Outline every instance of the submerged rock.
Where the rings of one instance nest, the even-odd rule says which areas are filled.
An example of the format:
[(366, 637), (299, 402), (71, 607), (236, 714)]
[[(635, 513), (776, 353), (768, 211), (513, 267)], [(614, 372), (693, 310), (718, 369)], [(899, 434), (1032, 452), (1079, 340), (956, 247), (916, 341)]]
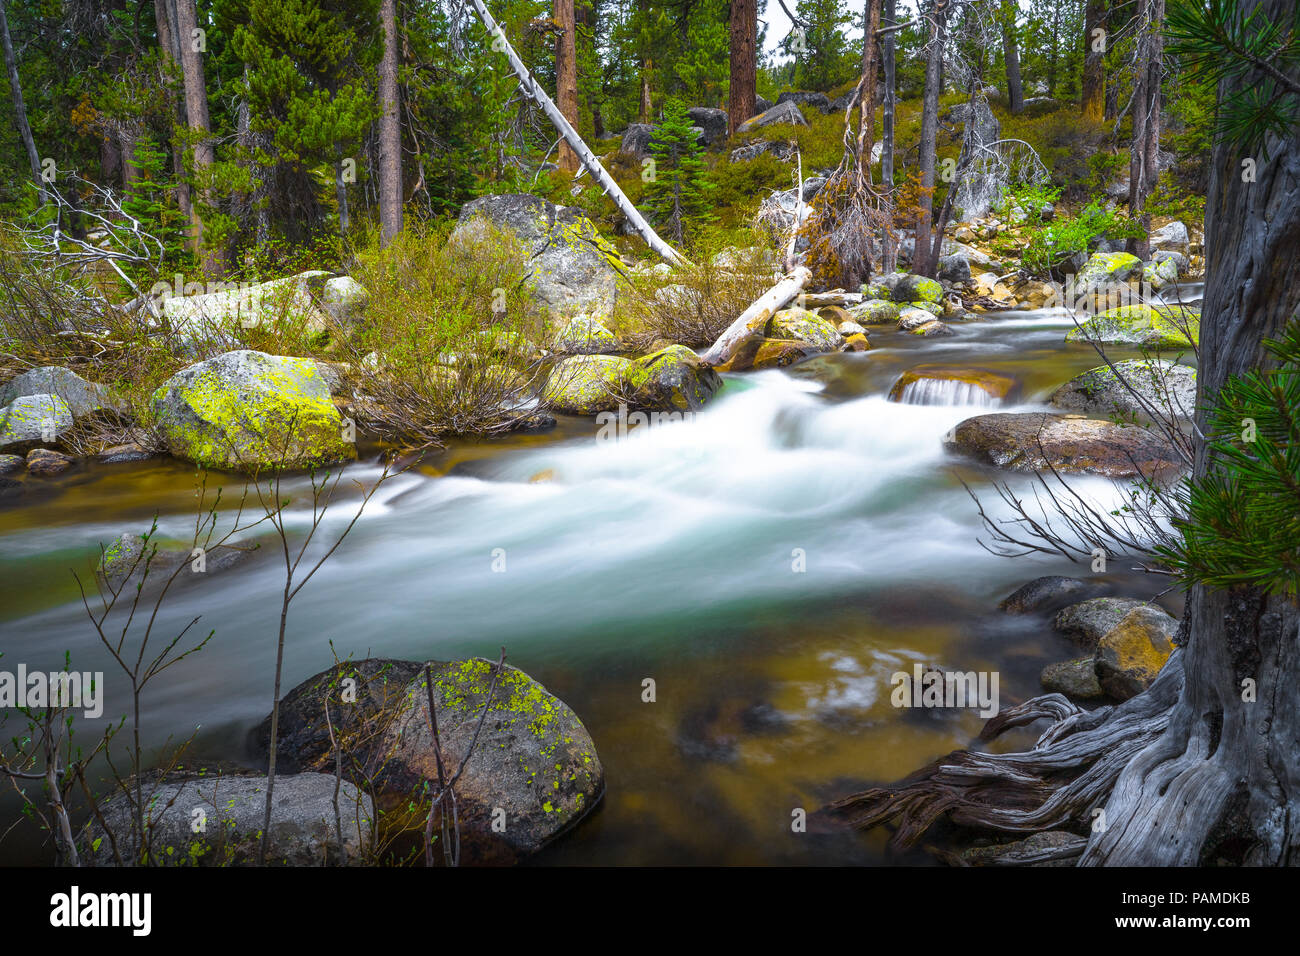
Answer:
[(26, 459), (28, 473), (33, 476), (43, 478), (53, 477), (71, 468), (75, 463), (75, 459), (63, 453), (43, 448), (36, 448), (28, 452)]
[(172, 455), (209, 468), (254, 472), (266, 468), (298, 469), (355, 459), (356, 445), (347, 435), (342, 416), (333, 403), (327, 379), (314, 360), (271, 355), (246, 349), (229, 352), (190, 366), (177, 373), (153, 394), (156, 422)]
[[(150, 829), (152, 853), (148, 862), (153, 866), (245, 866), (257, 864), (265, 811), (267, 776), (214, 775), (146, 784), (145, 826)], [(346, 780), (339, 786), (337, 816), (334, 803), (336, 782), (332, 773), (277, 774), (273, 795), (272, 819), (266, 862), (272, 866), (313, 866), (341, 864), (340, 843), (350, 865), (363, 864), (371, 845), (375, 817), (370, 797)], [(99, 805), (99, 811), (121, 847), (132, 831), (132, 806), (127, 794), (120, 792)], [(112, 845), (101, 825), (94, 821), (83, 832), (81, 841), (88, 864), (100, 866), (115, 866)], [(341, 817), (343, 834), (340, 842), (337, 823)]]
[(1019, 384), (1015, 379), (985, 369), (931, 365), (919, 365), (905, 372), (895, 382), (888, 397), (892, 401), (921, 405), (995, 405), (1018, 392)]
[(1050, 612), (1092, 591), (1097, 586), (1082, 579), (1056, 575), (1049, 575), (1033, 579), (1012, 593), (999, 604), (999, 609), (1007, 613), (1016, 614)]
[(1018, 471), (1047, 470), (1049, 465), (1062, 473), (1089, 473), (1115, 478), (1163, 478), (1172, 476), (1183, 468), (1183, 461), (1164, 438), (1144, 428), (1090, 419), (1066, 417), (1041, 413), (994, 413), (968, 419), (957, 426), (946, 444), (955, 450), (991, 465)]
[(1094, 342), (1100, 344), (1129, 344), (1151, 349), (1175, 350), (1190, 349), (1199, 338), (1200, 311), (1183, 306), (1165, 306), (1133, 305), (1112, 308), (1084, 321), (1066, 334), (1066, 342)]

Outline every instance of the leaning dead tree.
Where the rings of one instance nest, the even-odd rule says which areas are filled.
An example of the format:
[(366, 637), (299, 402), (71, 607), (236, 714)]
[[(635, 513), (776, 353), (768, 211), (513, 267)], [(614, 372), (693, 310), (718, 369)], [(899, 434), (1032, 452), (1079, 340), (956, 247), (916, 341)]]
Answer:
[(651, 249), (671, 264), (678, 265), (685, 263), (683, 257), (661, 238), (635, 207), (549, 96), (538, 84), (516, 53), (501, 28), (492, 17), (483, 0), (470, 0), (477, 15), (491, 36), (493, 48), (505, 54), (526, 95), (537, 103), (560, 134), (561, 138), (577, 156), (579, 160)]

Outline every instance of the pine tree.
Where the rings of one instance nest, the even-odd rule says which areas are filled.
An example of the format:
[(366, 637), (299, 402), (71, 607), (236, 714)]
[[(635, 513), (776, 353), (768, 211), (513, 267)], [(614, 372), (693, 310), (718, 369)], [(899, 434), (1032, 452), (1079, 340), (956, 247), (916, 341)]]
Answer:
[(694, 128), (686, 108), (680, 100), (670, 99), (665, 103), (662, 122), (656, 126), (650, 148), (654, 166), (645, 188), (646, 206), (650, 219), (678, 243), (684, 241), (688, 224), (700, 224), (713, 219), (709, 194), (716, 186), (710, 179)]

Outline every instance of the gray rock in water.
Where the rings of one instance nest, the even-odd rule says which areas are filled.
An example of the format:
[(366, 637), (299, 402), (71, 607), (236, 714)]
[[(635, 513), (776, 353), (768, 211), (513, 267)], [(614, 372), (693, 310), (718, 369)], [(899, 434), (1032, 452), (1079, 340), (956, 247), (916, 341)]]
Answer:
[(1134, 608), (1147, 606), (1147, 602), (1130, 598), (1098, 597), (1068, 606), (1058, 613), (1053, 622), (1053, 628), (1081, 647), (1091, 649)]
[(744, 133), (754, 129), (773, 125), (786, 124), (801, 126), (808, 126), (807, 121), (796, 104), (791, 101), (785, 101), (747, 120), (738, 128), (737, 132)]
[(1049, 575), (1033, 579), (1012, 593), (999, 604), (999, 610), (1014, 614), (1052, 612), (1096, 589), (1096, 585), (1078, 578), (1055, 575)]
[(37, 445), (57, 443), (73, 426), (73, 415), (67, 402), (60, 396), (42, 393), (22, 396), (15, 398), (0, 409), (0, 452), (13, 453), (24, 453)]
[(1140, 359), (1116, 362), (1113, 371), (1110, 366), (1102, 366), (1083, 373), (1059, 388), (1051, 397), (1050, 402), (1056, 407), (1087, 414), (1134, 416), (1150, 419), (1149, 409), (1187, 421), (1194, 415), (1196, 402), (1196, 370), (1192, 367), (1161, 360)]
[(725, 143), (728, 137), (728, 113), (720, 108), (697, 107), (689, 107), (687, 112), (692, 123), (701, 130), (701, 145), (712, 147)]
[[(264, 817), (267, 783), (266, 776), (211, 776), (143, 784), (147, 805), (145, 816), (150, 835), (150, 866), (256, 866)], [(304, 866), (339, 865), (342, 861), (341, 844), (350, 865), (362, 864), (371, 844), (374, 816), (371, 798), (345, 779), (340, 788), (337, 817), (334, 805), (335, 777), (320, 772), (276, 776), (267, 861), (271, 866)], [(121, 851), (130, 839), (132, 810), (126, 795), (120, 792), (98, 806)], [(99, 823), (93, 823), (83, 830), (81, 842), (87, 862), (98, 867), (115, 865), (111, 844)], [(341, 818), (344, 838), (340, 841), (336, 823)], [(195, 822), (202, 822), (202, 830), (195, 832)]]
[(1040, 681), (1044, 689), (1050, 692), (1062, 693), (1073, 700), (1091, 700), (1104, 697), (1105, 693), (1096, 674), (1095, 663), (1093, 657), (1086, 657), (1049, 665), (1041, 672)]
[(68, 368), (60, 366), (47, 366), (32, 369), (17, 376), (0, 387), (0, 405), (5, 405), (20, 397), (42, 394), (56, 395), (64, 400), (75, 419), (103, 411), (122, 413), (127, 411), (127, 405), (107, 387), (88, 381)]
[(462, 207), (451, 241), (473, 243), (482, 238), (480, 218), (516, 234), (530, 252), (531, 292), (547, 309), (567, 315), (585, 312), (607, 315), (614, 311), (617, 277), (613, 262), (617, 260), (616, 250), (600, 235), (594, 224), (575, 207), (559, 207), (530, 193), (481, 196)]

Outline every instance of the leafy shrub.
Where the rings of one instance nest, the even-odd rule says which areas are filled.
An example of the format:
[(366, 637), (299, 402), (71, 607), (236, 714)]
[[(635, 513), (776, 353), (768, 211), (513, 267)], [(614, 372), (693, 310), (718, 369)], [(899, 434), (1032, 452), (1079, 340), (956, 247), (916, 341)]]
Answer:
[(1120, 238), (1133, 234), (1136, 227), (1132, 223), (1093, 201), (1076, 216), (1065, 217), (1033, 232), (1022, 258), (1024, 268), (1037, 275), (1052, 274), (1074, 255), (1088, 252), (1103, 237)]

